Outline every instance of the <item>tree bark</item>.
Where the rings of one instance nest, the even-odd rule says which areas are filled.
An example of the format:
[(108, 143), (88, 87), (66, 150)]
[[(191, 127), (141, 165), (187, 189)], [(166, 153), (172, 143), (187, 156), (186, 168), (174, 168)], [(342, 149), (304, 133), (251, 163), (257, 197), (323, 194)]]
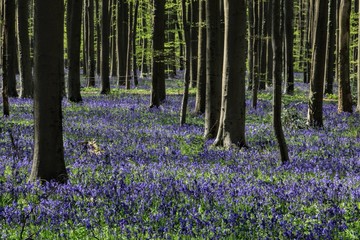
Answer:
[(38, 179), (48, 181), (55, 180), (61, 183), (67, 182), (68, 176), (65, 168), (63, 142), (62, 129), (61, 90), (61, 81), (62, 75), (60, 67), (62, 66), (63, 56), (62, 46), (63, 44), (63, 24), (64, 4), (62, 0), (57, 1), (37, 0), (35, 6), (35, 21), (34, 25), (35, 41), (35, 56), (34, 109), (35, 128), (34, 155), (30, 178), (30, 182)]
[(318, 0), (316, 2), (314, 16), (313, 43), (312, 64), (313, 69), (311, 71), (309, 101), (308, 111), (307, 124), (312, 127), (323, 127), (323, 99), (324, 77), (325, 64), (326, 50), (326, 40), (327, 26), (328, 4), (328, 0)]
[(153, 39), (153, 52), (152, 75), (152, 79), (151, 98), (150, 107), (159, 107), (161, 102), (165, 99), (164, 92), (165, 75), (164, 56), (163, 56), (165, 37), (165, 0), (154, 0), (154, 16)]
[(80, 50), (81, 34), (81, 30), (82, 8), (83, 0), (68, 0), (68, 13), (70, 13), (67, 24), (68, 28), (68, 62), (69, 66), (68, 85), (67, 83), (68, 91), (68, 99), (73, 102), (81, 102), (82, 100), (80, 89), (81, 86), (80, 81)]
[(205, 113), (205, 109), (206, 87), (206, 31), (205, 24), (206, 20), (205, 9), (205, 0), (199, 0), (199, 26), (198, 35), (199, 33), (198, 40), (198, 53), (197, 76), (197, 90), (196, 94), (195, 113), (200, 114)]
[(335, 47), (336, 31), (335, 27), (336, 23), (335, 24), (336, 16), (336, 0), (330, 0), (329, 7), (330, 12), (329, 13), (328, 29), (327, 38), (327, 49), (326, 56), (325, 77), (325, 94), (333, 94), (333, 85), (335, 73)]
[(340, 38), (339, 43), (339, 85), (338, 92), (339, 90), (338, 99), (338, 112), (352, 112), (352, 99), (350, 81), (350, 22), (351, 4), (351, 0), (341, 0), (339, 18), (339, 34)]
[(101, 43), (102, 43), (101, 48), (101, 94), (109, 94), (110, 92), (109, 67), (109, 42), (110, 26), (110, 22), (108, 8), (109, 0), (103, 0), (102, 3), (102, 22)]
[[(281, 114), (282, 104), (281, 100), (282, 98), (282, 38), (280, 30), (280, 11), (273, 11), (272, 22), (272, 37), (273, 59), (273, 122), (274, 130), (278, 143), (280, 151), (281, 156), (281, 160), (283, 163), (289, 161), (288, 150), (283, 131), (282, 126)], [(272, 0), (273, 9), (280, 9), (280, 0)]]
[(126, 73), (127, 75), (126, 69), (127, 61), (126, 63), (127, 55), (128, 37), (127, 33), (128, 17), (128, 5), (127, 1), (123, 0), (118, 0), (117, 3), (117, 58), (118, 62), (117, 75), (118, 78), (117, 83), (118, 87), (120, 86), (124, 86), (126, 82)]
[(215, 138), (218, 131), (220, 115), (221, 101), (221, 78), (222, 68), (221, 70), (222, 62), (222, 55), (220, 43), (221, 39), (220, 32), (221, 32), (220, 25), (220, 15), (219, 8), (220, 0), (213, 0), (211, 1), (206, 1), (206, 32), (207, 36), (206, 45), (206, 90), (205, 123), (205, 130), (204, 134), (205, 138)]
[(233, 146), (240, 147), (246, 146), (245, 135), (245, 88), (246, 56), (246, 5), (244, 0), (224, 0), (225, 20), (224, 54), (222, 82), (222, 92), (220, 124), (214, 145), (221, 145), (226, 148), (229, 148)]
[(285, 33), (285, 58), (286, 86), (285, 93), (288, 94), (293, 94), (294, 92), (294, 69), (293, 64), (294, 66), (293, 53), (294, 35), (293, 30), (294, 32), (293, 25), (293, 16), (294, 6), (293, 1), (285, 0), (285, 7), (284, 11), (285, 17), (284, 15), (285, 21), (284, 27)]
[(18, 0), (17, 13), (17, 29), (18, 35), (19, 57), (19, 61), (20, 79), (21, 87), (20, 98), (33, 98), (33, 82), (31, 61), (30, 54), (30, 49), (29, 26), (28, 22), (29, 14), (29, 0)]

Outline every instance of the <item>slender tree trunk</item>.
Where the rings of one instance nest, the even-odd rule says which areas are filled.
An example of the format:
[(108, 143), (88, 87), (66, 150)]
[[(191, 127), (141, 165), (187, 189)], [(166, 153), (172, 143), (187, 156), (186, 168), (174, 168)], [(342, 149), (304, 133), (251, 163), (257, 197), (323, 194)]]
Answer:
[(165, 0), (154, 0), (154, 18), (153, 41), (153, 52), (152, 75), (152, 80), (151, 97), (150, 108), (155, 107), (159, 107), (164, 98), (162, 91), (165, 90), (162, 85), (164, 84), (165, 80), (165, 71), (163, 51), (164, 51), (165, 33)]
[(252, 1), (247, 1), (248, 11), (248, 36), (249, 34), (248, 43), (248, 90), (252, 90), (253, 85), (254, 73), (254, 60), (253, 55), (254, 57), (253, 51), (253, 47), (254, 47), (253, 43), (255, 35), (255, 29), (253, 11), (253, 5)]
[(197, 88), (195, 108), (195, 113), (200, 114), (205, 113), (205, 108), (206, 86), (206, 29), (204, 25), (206, 21), (205, 8), (205, 0), (199, 0), (199, 26), (198, 35), (199, 33), (198, 42), (198, 54), (197, 77)]
[(325, 64), (326, 50), (326, 40), (327, 26), (328, 4), (328, 0), (318, 0), (315, 5), (314, 20), (313, 39), (313, 43), (312, 64), (313, 68), (311, 72), (310, 84), (309, 101), (307, 124), (312, 127), (323, 127), (323, 99), (324, 77)]
[(6, 19), (5, 14), (6, 2), (2, 2), (2, 19), (5, 19), (5, 23), (2, 30), (3, 39), (2, 42), (2, 52), (3, 77), (2, 95), (3, 105), (3, 115), (7, 118), (10, 114), (9, 106), (8, 91), (8, 69), (7, 71), (8, 65), (8, 59), (6, 54), (3, 54), (7, 52), (7, 47), (8, 37), (7, 39), (8, 30), (6, 26)]
[(88, 38), (87, 47), (88, 56), (87, 60), (88, 78), (87, 83), (88, 87), (95, 87), (95, 56), (94, 41), (95, 43), (94, 36), (94, 0), (87, 0), (86, 11), (88, 15), (87, 33), (87, 40)]
[(16, 72), (15, 65), (17, 52), (16, 51), (15, 19), (15, 0), (5, 0), (5, 25), (4, 25), (6, 33), (5, 36), (6, 45), (7, 67), (7, 71), (8, 95), (10, 97), (18, 97), (16, 85)]
[(132, 28), (133, 22), (132, 18), (133, 14), (133, 5), (130, 1), (129, 6), (129, 23), (127, 29), (127, 44), (126, 63), (126, 70), (125, 87), (126, 89), (130, 89), (131, 69), (131, 58), (132, 50), (131, 52), (132, 46)]
[(225, 148), (229, 148), (233, 146), (240, 147), (246, 146), (245, 135), (245, 88), (246, 56), (246, 5), (244, 0), (224, 0), (225, 20), (224, 57), (222, 76), (222, 97), (221, 106), (220, 125), (218, 130), (216, 139), (214, 144), (224, 146)]
[(135, 87), (139, 86), (138, 85), (137, 65), (137, 49), (136, 45), (137, 29), (138, 22), (137, 22), (139, 6), (139, 0), (136, 0), (135, 5), (133, 22), (132, 35), (132, 53), (133, 59), (132, 57), (133, 62), (132, 64), (134, 83)]
[(252, 92), (252, 107), (255, 108), (257, 107), (258, 94), (259, 84), (259, 34), (260, 36), (259, 27), (259, 15), (258, 10), (259, 0), (254, 0), (253, 3), (253, 14), (254, 28), (253, 49), (253, 71)]
[(100, 21), (101, 17), (99, 3), (100, 2), (95, 0), (96, 16), (96, 47), (97, 45), (96, 53), (96, 74), (100, 76), (101, 68), (101, 25)]
[(285, 0), (285, 7), (284, 11), (285, 25), (284, 23), (285, 31), (285, 52), (286, 50), (285, 57), (286, 86), (285, 93), (288, 94), (293, 94), (294, 92), (294, 72), (293, 68), (294, 62), (293, 57), (293, 53), (294, 35), (293, 30), (294, 32), (293, 25), (293, 11), (294, 6), (293, 1)]
[(180, 118), (180, 124), (181, 126), (185, 124), (186, 122), (186, 117), (189, 91), (190, 79), (191, 74), (192, 74), (190, 66), (192, 61), (190, 52), (191, 44), (192, 44), (191, 39), (190, 24), (187, 20), (186, 15), (186, 0), (182, 0), (182, 19), (184, 32), (185, 40), (185, 56), (186, 56), (185, 60), (186, 66), (184, 78), (184, 92), (182, 100), (182, 104)]
[[(281, 156), (281, 160), (283, 163), (289, 161), (288, 150), (282, 127), (281, 113), (282, 105), (281, 98), (282, 100), (282, 38), (280, 28), (280, 11), (273, 11), (272, 24), (272, 44), (274, 56), (273, 61), (273, 122), (274, 130), (278, 143), (280, 151)], [(272, 0), (273, 9), (280, 9), (280, 0)]]
[(330, 9), (329, 16), (328, 26), (327, 41), (326, 64), (325, 69), (325, 93), (328, 94), (333, 94), (333, 85), (335, 73), (335, 50), (336, 28), (335, 30), (336, 22), (335, 24), (336, 16), (336, 0), (330, 0), (329, 3), (329, 11)]
[(29, 11), (30, 4), (29, 0), (18, 0), (17, 13), (17, 29), (18, 35), (19, 57), (20, 79), (21, 84), (21, 88), (20, 97), (23, 98), (33, 98), (33, 81), (31, 65), (30, 52), (29, 23), (28, 25)]
[(109, 0), (103, 0), (102, 3), (102, 24), (101, 41), (102, 45), (101, 46), (101, 94), (109, 94), (110, 92), (109, 68), (109, 40), (110, 22), (108, 8)]
[(64, 24), (63, 19), (64, 9), (64, 5), (63, 1), (37, 0), (35, 6), (35, 57), (34, 114), (35, 124), (34, 156), (30, 178), (30, 182), (38, 179), (48, 181), (55, 180), (61, 183), (66, 183), (68, 178), (65, 166), (64, 157), (62, 126), (61, 91), (62, 71), (61, 67), (63, 60), (63, 32)]
[(341, 0), (339, 18), (340, 18), (339, 27), (340, 25), (339, 34), (340, 38), (339, 47), (339, 77), (338, 112), (352, 112), (352, 99), (350, 81), (350, 22), (351, 4), (351, 0)]
[(191, 3), (191, 13), (190, 34), (191, 41), (190, 56), (191, 61), (190, 65), (190, 69), (191, 73), (190, 77), (191, 87), (196, 87), (197, 83), (197, 68), (198, 60), (197, 62), (198, 44), (198, 32), (199, 12), (199, 0), (192, 0)]
[(128, 36), (128, 5), (127, 1), (123, 0), (118, 0), (117, 5), (117, 42), (118, 66), (117, 71), (118, 69), (117, 78), (118, 76), (117, 86), (121, 86), (125, 85), (126, 81), (126, 76), (127, 72), (126, 69), (127, 61), (126, 63), (127, 58)]
[(67, 24), (68, 28), (68, 41), (67, 39), (68, 47), (68, 51), (69, 71), (67, 87), (68, 87), (68, 99), (73, 102), (81, 102), (82, 100), (80, 89), (81, 86), (80, 81), (80, 52), (81, 32), (81, 28), (82, 8), (83, 0), (68, 0), (68, 13), (70, 13)]
[[(148, 43), (147, 30), (147, 24), (145, 15), (146, 15), (145, 11), (148, 10), (143, 8), (141, 12), (142, 14), (142, 51), (141, 64), (141, 68), (140, 72), (141, 72), (140, 78), (144, 78), (147, 74), (148, 73), (147, 56)], [(147, 5), (145, 4), (144, 4), (145, 6)]]
[[(357, 82), (357, 104), (356, 111), (359, 112), (360, 112), (360, 40), (359, 42), (360, 36), (360, 23), (358, 26), (358, 65)], [(359, 12), (359, 20), (360, 18), (360, 10)], [(360, 0), (359, 0), (359, 4), (360, 4)]]

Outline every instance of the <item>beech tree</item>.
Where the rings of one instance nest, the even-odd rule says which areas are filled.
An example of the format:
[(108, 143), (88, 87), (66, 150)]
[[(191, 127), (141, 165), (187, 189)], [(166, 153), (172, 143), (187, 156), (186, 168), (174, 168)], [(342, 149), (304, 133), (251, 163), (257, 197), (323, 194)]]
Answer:
[(218, 131), (215, 141), (215, 145), (220, 145), (228, 148), (232, 146), (242, 147), (246, 145), (245, 136), (245, 88), (246, 56), (246, 5), (244, 0), (224, 0), (225, 22), (224, 56), (222, 75), (222, 87), (221, 112)]
[(37, 0), (35, 3), (35, 18), (34, 22), (35, 44), (34, 69), (35, 73), (34, 92), (34, 113), (35, 129), (34, 154), (30, 178), (30, 182), (37, 179), (49, 181), (55, 180), (61, 183), (66, 182), (68, 177), (65, 166), (64, 157), (62, 126), (62, 120), (61, 97), (62, 85), (61, 81), (62, 77), (62, 72), (60, 68), (63, 57), (62, 47), (63, 43), (63, 32), (64, 24), (63, 20), (64, 8), (64, 4), (63, 0), (50, 1), (48, 0)]
[(314, 127), (323, 127), (323, 94), (325, 62), (326, 52), (326, 40), (327, 26), (328, 4), (328, 0), (319, 0), (315, 2), (314, 23), (313, 35), (312, 56), (312, 68), (311, 73), (310, 84), (309, 101), (308, 108), (307, 125)]
[(30, 54), (30, 49), (29, 26), (29, 10), (30, 0), (17, 0), (17, 26), (18, 46), (18, 50), (19, 68), (21, 88), (20, 97), (23, 98), (33, 98), (33, 82), (31, 61)]
[(101, 90), (100, 94), (109, 94), (110, 92), (110, 81), (109, 76), (110, 72), (109, 63), (109, 45), (110, 25), (110, 21), (108, 8), (109, 4), (109, 0), (103, 0), (102, 3), (102, 16), (101, 18), (102, 22), (101, 27), (102, 25), (101, 34)]
[(352, 99), (350, 83), (350, 20), (351, 4), (351, 0), (341, 0), (339, 16), (339, 85), (338, 92), (339, 90), (338, 99), (338, 112), (352, 112)]
[(68, 29), (68, 56), (69, 54), (68, 63), (69, 67), (68, 82), (67, 86), (68, 88), (68, 99), (73, 102), (81, 102), (82, 100), (80, 89), (81, 84), (80, 83), (80, 52), (81, 30), (82, 6), (83, 0), (68, 0), (68, 12), (69, 16), (68, 18), (69, 22), (67, 23)]
[(221, 100), (221, 89), (222, 57), (221, 45), (220, 12), (219, 8), (220, 4), (220, 0), (212, 0), (210, 1), (206, 1), (206, 71), (206, 93), (205, 120), (205, 129), (204, 136), (207, 138), (215, 138), (217, 134), (218, 130), (220, 116)]
[(164, 57), (163, 50), (164, 52), (165, 33), (165, 0), (154, 0), (154, 12), (153, 35), (153, 52), (152, 75), (152, 79), (151, 98), (150, 107), (159, 107), (161, 102), (165, 99), (165, 72)]
[[(288, 150), (285, 139), (282, 127), (281, 113), (282, 105), (281, 98), (282, 100), (282, 42), (282, 38), (280, 30), (280, 11), (273, 11), (272, 20), (272, 37), (273, 59), (273, 124), (275, 133), (278, 143), (280, 149), (281, 157), (281, 161), (285, 162), (289, 161)], [(273, 9), (280, 9), (280, 0), (272, 0)]]

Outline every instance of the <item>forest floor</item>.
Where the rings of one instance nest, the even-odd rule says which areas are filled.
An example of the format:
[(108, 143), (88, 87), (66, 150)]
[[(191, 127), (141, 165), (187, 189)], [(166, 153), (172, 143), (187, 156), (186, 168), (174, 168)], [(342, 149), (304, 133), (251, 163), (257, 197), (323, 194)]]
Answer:
[[(311, 129), (306, 126), (307, 100), (307, 85), (297, 82), (294, 96), (284, 96), (283, 124), (291, 161), (282, 165), (271, 122), (272, 118), (271, 92), (261, 92), (257, 110), (250, 107), (250, 97), (247, 101), (246, 135), (249, 149), (228, 149), (212, 148), (212, 141), (203, 141), (203, 117), (189, 113), (186, 126), (179, 126), (179, 114), (181, 103), (182, 83), (178, 80), (168, 80), (167, 85), (169, 89), (166, 101), (159, 109), (149, 109), (149, 81), (141, 81), (139, 88), (130, 90), (112, 90), (111, 96), (98, 95), (98, 89), (83, 88), (83, 101), (80, 105), (63, 100), (63, 122), (65, 157), (70, 183), (63, 185), (52, 183), (41, 185), (28, 183), (33, 151), (33, 129), (32, 100), (10, 99), (11, 116), (0, 123), (0, 239), (220, 239), (360, 239), (360, 114), (337, 113), (336, 97), (330, 96), (325, 99), (324, 110), (324, 129)], [(191, 90), (189, 108), (193, 110), (195, 90)]]

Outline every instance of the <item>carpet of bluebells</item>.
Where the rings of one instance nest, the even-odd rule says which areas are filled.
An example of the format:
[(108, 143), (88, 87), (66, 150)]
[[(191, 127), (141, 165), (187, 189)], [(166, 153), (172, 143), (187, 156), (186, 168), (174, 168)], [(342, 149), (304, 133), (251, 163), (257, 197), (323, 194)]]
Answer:
[[(0, 124), (0, 239), (203, 239), (360, 239), (360, 114), (337, 113), (336, 101), (327, 99), (324, 105), (324, 129), (310, 129), (306, 127), (307, 98), (306, 85), (296, 84), (296, 96), (285, 98), (283, 115), (284, 129), (292, 161), (282, 166), (271, 123), (271, 93), (261, 93), (257, 110), (251, 108), (248, 100), (246, 135), (249, 148), (228, 150), (212, 147), (212, 142), (203, 140), (203, 116), (196, 116), (190, 113), (187, 126), (179, 127), (180, 90), (173, 90), (161, 108), (149, 109), (148, 86), (131, 91), (117, 90), (108, 96), (101, 96), (86, 88), (83, 93), (83, 103), (76, 105), (63, 100), (65, 158), (69, 175), (69, 183), (65, 185), (50, 183), (42, 185), (27, 182), (32, 162), (33, 140), (32, 100), (11, 99), (11, 117)], [(194, 107), (194, 96), (191, 96), (189, 106)]]

